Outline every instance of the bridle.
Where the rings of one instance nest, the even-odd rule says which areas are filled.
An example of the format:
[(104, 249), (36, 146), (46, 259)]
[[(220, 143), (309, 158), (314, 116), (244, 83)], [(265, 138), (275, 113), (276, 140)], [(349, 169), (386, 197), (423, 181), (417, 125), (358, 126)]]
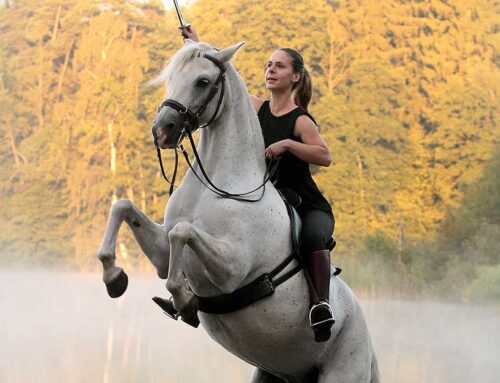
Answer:
[[(178, 165), (178, 156), (177, 149), (180, 148), (188, 165), (199, 181), (206, 187), (214, 193), (223, 198), (227, 198), (245, 202), (258, 202), (263, 198), (265, 191), (265, 185), (270, 179), (276, 170), (280, 160), (268, 163), (262, 184), (254, 189), (244, 193), (231, 193), (217, 187), (209, 178), (203, 166), (195, 145), (192, 133), (201, 128), (209, 126), (218, 116), (222, 104), (225, 91), (226, 68), (223, 63), (214, 57), (200, 52), (197, 57), (202, 57), (207, 59), (214, 63), (219, 69), (219, 74), (203, 104), (194, 112), (188, 107), (173, 99), (167, 99), (162, 102), (158, 109), (159, 114), (163, 107), (168, 106), (180, 113), (184, 121), (182, 131), (176, 144), (175, 149), (175, 161), (174, 170), (171, 181), (167, 179), (163, 166), (160, 147), (159, 149), (156, 135), (154, 135), (154, 142), (163, 178), (170, 184), (169, 194), (172, 195), (174, 188)], [(201, 172), (207, 183), (204, 182), (193, 167), (189, 159), (189, 155), (182, 145), (182, 140), (187, 136)], [(215, 111), (207, 123), (200, 125), (200, 118), (219, 91), (220, 86), (220, 93)], [(257, 199), (252, 199), (244, 197), (262, 188), (262, 195)]]
[[(214, 57), (207, 54), (198, 53), (198, 57), (203, 57), (213, 62), (219, 69), (219, 74), (216, 80), (212, 86), (208, 95), (203, 104), (202, 104), (195, 113), (188, 107), (173, 99), (167, 99), (162, 102), (158, 109), (158, 114), (164, 106), (168, 106), (180, 113), (183, 117), (184, 121), (184, 132), (187, 128), (192, 132), (209, 125), (215, 120), (221, 107), (225, 91), (225, 75), (226, 69), (223, 63)], [(205, 111), (210, 103), (217, 94), (219, 90), (219, 86), (221, 86), (221, 90), (217, 104), (217, 108), (208, 123), (200, 126), (199, 119)], [(176, 146), (177, 148), (185, 135), (181, 134)], [(155, 146), (158, 148), (156, 141), (156, 136), (155, 139)]]

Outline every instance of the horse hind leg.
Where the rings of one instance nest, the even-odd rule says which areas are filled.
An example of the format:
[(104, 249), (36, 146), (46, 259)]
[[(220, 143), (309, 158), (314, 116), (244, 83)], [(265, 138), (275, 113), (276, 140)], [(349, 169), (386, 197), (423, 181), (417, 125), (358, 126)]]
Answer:
[(169, 247), (167, 237), (163, 231), (163, 226), (156, 223), (150, 219), (138, 208), (131, 201), (123, 199), (114, 203), (111, 208), (105, 232), (99, 249), (97, 253), (97, 258), (103, 263), (103, 279), (110, 297), (115, 298), (119, 297), (126, 291), (128, 284), (128, 277), (121, 267), (116, 266), (116, 262), (115, 249), (117, 236), (121, 225), (124, 221), (128, 224), (141, 248), (156, 268), (159, 276), (164, 279), (168, 276), (168, 261)]

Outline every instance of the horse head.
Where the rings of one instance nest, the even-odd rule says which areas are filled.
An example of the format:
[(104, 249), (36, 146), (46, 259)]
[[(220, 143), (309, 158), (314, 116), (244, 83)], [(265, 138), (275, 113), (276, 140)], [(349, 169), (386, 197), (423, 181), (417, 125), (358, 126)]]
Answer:
[(165, 99), (160, 106), (152, 127), (153, 140), (156, 147), (161, 149), (176, 148), (186, 133), (186, 129), (194, 130), (208, 125), (215, 120), (223, 112), (225, 101), (224, 97), (226, 82), (225, 73), (226, 65), (243, 43), (236, 44), (221, 51), (215, 49), (205, 43), (196, 43), (188, 40), (183, 48), (176, 53), (158, 77), (151, 82), (156, 83), (165, 83), (167, 89)]

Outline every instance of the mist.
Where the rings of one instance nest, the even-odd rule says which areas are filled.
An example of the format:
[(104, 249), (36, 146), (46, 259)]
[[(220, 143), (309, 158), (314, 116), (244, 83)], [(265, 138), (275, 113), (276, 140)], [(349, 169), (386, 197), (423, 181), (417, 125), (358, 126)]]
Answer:
[[(0, 270), (0, 381), (5, 383), (26, 382), (248, 382), (254, 368), (233, 356), (213, 341), (201, 327), (194, 329), (180, 321), (176, 322), (166, 317), (151, 300), (153, 295), (168, 296), (164, 282), (153, 276), (131, 274), (129, 287), (123, 298), (109, 299), (99, 274), (93, 274), (8, 270)], [(383, 382), (390, 383), (424, 383), (497, 382), (500, 371), (498, 360), (500, 353), (500, 312), (499, 307), (442, 303), (425, 301), (379, 300), (361, 300), (370, 329)]]

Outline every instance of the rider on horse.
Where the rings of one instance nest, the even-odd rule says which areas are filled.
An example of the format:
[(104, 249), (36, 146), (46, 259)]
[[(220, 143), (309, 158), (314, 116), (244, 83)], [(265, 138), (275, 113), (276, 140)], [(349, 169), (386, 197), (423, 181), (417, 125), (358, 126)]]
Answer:
[[(327, 145), (320, 135), (314, 120), (307, 110), (311, 97), (312, 89), (310, 76), (305, 67), (302, 56), (295, 50), (288, 48), (278, 48), (271, 56), (268, 62), (265, 77), (266, 88), (271, 92), (270, 99), (265, 101), (253, 96), (251, 98), (260, 122), (266, 148), (265, 157), (271, 160), (280, 159), (277, 169), (272, 178), (275, 187), (299, 197), (300, 204), (297, 209), (303, 224), (301, 235), (301, 252), (304, 265), (311, 281), (312, 293), (316, 298), (310, 310), (310, 322), (315, 334), (316, 341), (321, 342), (328, 340), (330, 336), (330, 329), (334, 322), (332, 310), (329, 301), (329, 292), (331, 271), (330, 254), (327, 244), (334, 230), (335, 222), (331, 207), (316, 185), (310, 173), (309, 164), (327, 166), (331, 165), (331, 156)], [(199, 41), (193, 27), (181, 28), (183, 37), (195, 41)], [(157, 297), (155, 301), (166, 311), (171, 313), (176, 312), (171, 302)]]

